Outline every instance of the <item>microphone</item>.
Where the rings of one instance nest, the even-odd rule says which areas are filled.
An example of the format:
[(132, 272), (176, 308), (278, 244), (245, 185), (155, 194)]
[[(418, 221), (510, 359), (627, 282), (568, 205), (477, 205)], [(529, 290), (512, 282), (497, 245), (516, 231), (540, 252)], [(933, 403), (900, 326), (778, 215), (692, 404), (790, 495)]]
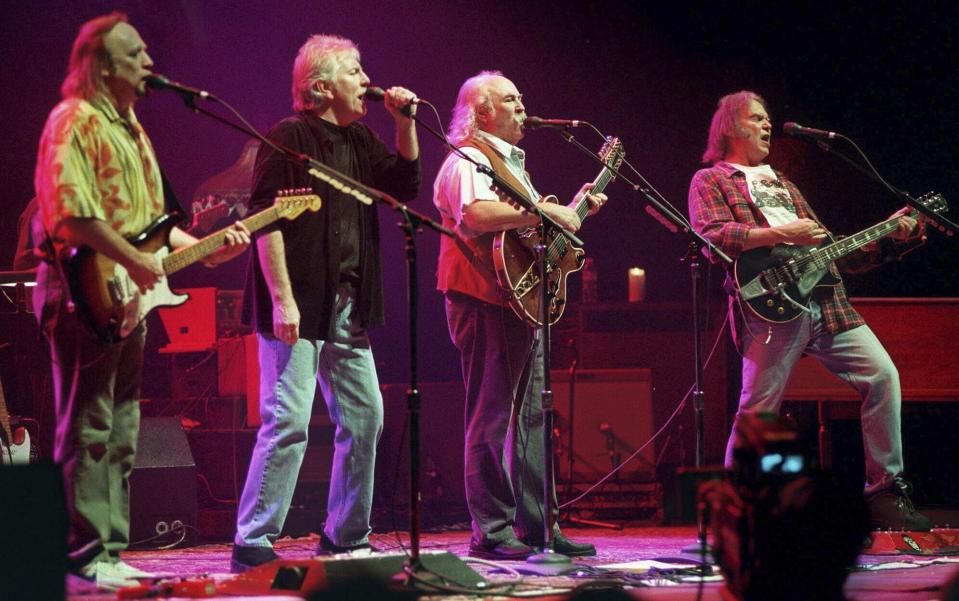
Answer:
[(212, 101), (218, 100), (215, 96), (205, 91), (196, 89), (170, 80), (159, 74), (154, 73), (144, 77), (146, 85), (150, 88), (158, 90), (170, 90), (179, 94), (185, 98), (198, 97)]
[[(364, 97), (368, 100), (379, 102), (383, 102), (385, 98), (386, 93), (384, 89), (378, 86), (369, 86), (364, 93)], [(409, 116), (410, 106), (426, 102), (415, 96), (407, 105), (400, 109), (405, 115)]]
[(788, 135), (799, 136), (807, 136), (817, 138), (833, 139), (837, 136), (836, 132), (827, 131), (818, 129), (805, 127), (793, 122), (786, 122), (783, 126), (783, 132)]
[(523, 124), (525, 129), (536, 129), (541, 127), (554, 128), (566, 128), (577, 127), (583, 122), (579, 120), (551, 119), (545, 119), (533, 116), (531, 116), (526, 118)]

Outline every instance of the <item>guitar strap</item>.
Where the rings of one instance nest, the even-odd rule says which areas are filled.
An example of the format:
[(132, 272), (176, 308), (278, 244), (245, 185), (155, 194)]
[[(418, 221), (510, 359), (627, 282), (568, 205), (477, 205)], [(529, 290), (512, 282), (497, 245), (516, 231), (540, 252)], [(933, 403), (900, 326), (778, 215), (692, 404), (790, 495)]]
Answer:
[[(488, 302), (503, 306), (509, 303), (510, 291), (503, 289), (498, 282), (492, 256), (492, 246), (495, 233), (486, 233), (469, 240), (458, 235), (452, 240), (469, 265), (482, 275), (484, 281), (475, 289), (469, 291), (470, 294)], [(494, 149), (480, 140), (473, 139), (462, 143), (460, 147), (470, 147), (479, 151), (487, 158), (493, 171), (509, 185), (518, 190), (525, 190), (525, 186), (511, 173), (503, 160)], [(449, 289), (465, 293), (454, 285), (450, 285)], [(442, 237), (441, 244), (446, 242), (448, 238)], [(445, 274), (450, 279), (454, 274)]]

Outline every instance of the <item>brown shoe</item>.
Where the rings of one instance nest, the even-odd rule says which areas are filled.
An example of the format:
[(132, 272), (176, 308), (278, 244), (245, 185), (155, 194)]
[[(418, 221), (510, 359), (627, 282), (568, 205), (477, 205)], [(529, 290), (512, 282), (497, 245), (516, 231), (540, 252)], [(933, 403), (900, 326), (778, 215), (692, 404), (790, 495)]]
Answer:
[(870, 495), (867, 499), (867, 503), (870, 513), (870, 526), (875, 530), (929, 531), (933, 526), (932, 520), (917, 511), (908, 495), (910, 484), (897, 477), (893, 486)]

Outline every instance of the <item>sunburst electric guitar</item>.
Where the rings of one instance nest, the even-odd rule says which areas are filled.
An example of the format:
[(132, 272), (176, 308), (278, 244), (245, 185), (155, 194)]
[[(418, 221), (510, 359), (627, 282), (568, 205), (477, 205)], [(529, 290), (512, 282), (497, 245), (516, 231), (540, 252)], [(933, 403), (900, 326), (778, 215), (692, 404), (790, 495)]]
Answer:
[[(539, 267), (535, 249), (541, 238), (538, 228), (533, 227), (520, 230), (509, 230), (497, 233), (493, 240), (493, 263), (499, 285), (508, 293), (510, 305), (517, 316), (536, 326), (542, 325), (541, 293)], [(551, 301), (547, 308), (549, 324), (554, 324), (561, 318), (565, 308), (567, 291), (567, 277), (582, 268), (585, 254), (583, 249), (570, 245), (565, 235), (550, 235), (547, 241), (547, 278), (549, 282)], [(612, 170), (617, 170), (626, 154), (618, 138), (608, 138), (600, 152), (600, 157), (606, 165), (593, 182), (589, 194), (601, 193), (615, 178)], [(590, 205), (586, 194), (579, 194), (570, 205), (582, 221), (589, 213)], [(546, 199), (555, 203), (555, 196)]]
[[(141, 292), (122, 265), (87, 247), (78, 248), (65, 260), (65, 272), (80, 316), (104, 342), (116, 342), (128, 336), (154, 308), (165, 306), (176, 306), (188, 301), (189, 295), (176, 293), (170, 289), (167, 276), (205, 258), (225, 245), (225, 234), (230, 226), (213, 233), (190, 245), (171, 252), (169, 241), (170, 232), (177, 222), (177, 217), (164, 214), (142, 232), (129, 240), (139, 250), (155, 254), (161, 261), (165, 275), (148, 292)], [(242, 220), (249, 231), (254, 232), (282, 218), (294, 219), (306, 210), (317, 211), (321, 205), (321, 197), (298, 190), (281, 192), (271, 207)]]
[[(826, 242), (819, 246), (806, 246), (783, 244), (767, 247), (754, 248), (741, 254), (734, 264), (734, 273), (739, 296), (757, 316), (769, 322), (782, 323), (794, 320), (808, 309), (809, 300), (815, 288), (839, 285), (839, 280), (829, 271), (832, 263), (867, 244), (893, 233), (898, 227), (898, 218), (881, 222), (848, 237), (832, 242)], [(944, 213), (948, 208), (946, 201), (940, 194), (928, 193), (917, 200), (935, 214)], [(909, 215), (914, 218), (919, 217), (919, 211), (913, 210)], [(924, 214), (923, 219), (931, 219)]]

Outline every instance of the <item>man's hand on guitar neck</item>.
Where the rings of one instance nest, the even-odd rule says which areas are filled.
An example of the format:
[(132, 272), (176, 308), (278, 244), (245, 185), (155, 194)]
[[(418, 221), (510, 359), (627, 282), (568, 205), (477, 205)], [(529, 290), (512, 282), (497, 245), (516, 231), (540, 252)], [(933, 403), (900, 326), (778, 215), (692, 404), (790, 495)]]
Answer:
[(579, 198), (584, 195), (585, 195), (590, 207), (588, 215), (591, 216), (596, 214), (608, 200), (608, 197), (603, 193), (593, 194), (589, 194), (589, 191), (593, 188), (594, 184), (590, 183), (586, 183), (581, 188), (575, 198)]
[(911, 216), (912, 211), (911, 207), (905, 206), (890, 216), (889, 220), (899, 218), (899, 228), (889, 235), (891, 238), (902, 241), (909, 239), (914, 235), (914, 231), (918, 223), (917, 219)]

